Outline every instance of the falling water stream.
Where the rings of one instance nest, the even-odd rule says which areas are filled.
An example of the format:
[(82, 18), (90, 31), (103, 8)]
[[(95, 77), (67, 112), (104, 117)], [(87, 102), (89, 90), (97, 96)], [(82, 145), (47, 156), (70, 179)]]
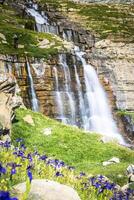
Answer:
[[(122, 136), (118, 132), (118, 130), (114, 121), (108, 104), (106, 95), (100, 83), (95, 70), (92, 66), (88, 64), (83, 56), (85, 53), (81, 51), (78, 47), (74, 46), (74, 52), (76, 60), (80, 61), (83, 68), (86, 92), (82, 91), (82, 87), (77, 69), (77, 65), (74, 63), (74, 69), (78, 95), (79, 105), (80, 106), (76, 105), (74, 94), (71, 84), (72, 84), (71, 79), (70, 70), (66, 58), (66, 54), (59, 54), (59, 63), (62, 67), (65, 80), (64, 91), (68, 98), (68, 107), (70, 110), (70, 116), (69, 120), (65, 120), (64, 108), (64, 104), (61, 93), (59, 90), (58, 72), (56, 66), (54, 69), (56, 89), (56, 103), (61, 117), (63, 122), (68, 123), (72, 125), (76, 125), (76, 110), (79, 109), (79, 116), (81, 120), (81, 127), (87, 130), (100, 133), (107, 136), (117, 139), (120, 143), (124, 143)], [(57, 33), (58, 28), (53, 26), (49, 24), (49, 21), (45, 13), (41, 14), (33, 8), (28, 9), (28, 12), (34, 17), (37, 24), (38, 30), (40, 32), (44, 32)], [(35, 111), (38, 107), (38, 104), (36, 98), (29, 64), (28, 65), (29, 76), (31, 81), (31, 89), (33, 97), (32, 98), (33, 104)], [(69, 31), (65, 33), (63, 30), (63, 39), (68, 40), (68, 41), (72, 40), (72, 32)]]
[(59, 114), (58, 120), (59, 118), (63, 123), (67, 123), (66, 119), (64, 115), (64, 111), (62, 97), (61, 92), (59, 90), (59, 84), (58, 75), (57, 68), (55, 67), (53, 68), (55, 77), (56, 89), (56, 102)]
[(38, 106), (38, 102), (35, 91), (34, 87), (33, 80), (32, 76), (29, 62), (27, 61), (26, 65), (27, 65), (28, 78), (29, 82), (30, 90), (31, 98), (32, 110), (34, 111), (38, 111), (39, 110)]

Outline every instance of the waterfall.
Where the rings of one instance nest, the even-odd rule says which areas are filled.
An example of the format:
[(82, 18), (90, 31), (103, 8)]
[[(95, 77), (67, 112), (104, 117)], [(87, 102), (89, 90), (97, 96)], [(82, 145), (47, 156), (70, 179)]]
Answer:
[(77, 58), (81, 61), (84, 71), (85, 82), (86, 88), (86, 99), (88, 104), (87, 111), (87, 115), (88, 119), (87, 124), (88, 130), (89, 130), (100, 133), (109, 137), (115, 138), (122, 143), (124, 143), (124, 141), (122, 137), (118, 132), (118, 130), (114, 121), (108, 104), (106, 95), (100, 83), (96, 72), (92, 66), (86, 63), (86, 61), (83, 57), (83, 56), (85, 53), (78, 50), (75, 51)]
[(79, 75), (78, 74), (76, 65), (74, 63), (75, 75), (77, 86), (78, 93), (79, 103), (79, 114), (82, 122), (81, 123), (81, 127), (85, 129), (87, 129), (87, 120), (88, 120), (86, 115), (86, 111), (85, 104), (82, 92), (82, 86), (80, 82)]
[[(78, 98), (79, 105), (76, 105), (76, 98), (72, 89), (72, 82), (70, 74), (70, 70), (67, 63), (66, 54), (59, 54), (59, 62), (61, 65), (63, 70), (65, 81), (64, 88), (64, 92), (68, 98), (66, 103), (69, 111), (69, 119), (66, 119), (64, 115), (64, 105), (62, 96), (59, 90), (59, 83), (57, 70), (55, 67), (54, 69), (56, 88), (56, 102), (61, 119), (66, 123), (73, 125), (77, 125), (77, 110), (79, 110), (80, 126), (86, 130), (95, 132), (117, 139), (121, 143), (125, 143), (122, 137), (118, 132), (118, 130), (114, 121), (108, 104), (106, 95), (100, 83), (96, 72), (92, 66), (86, 63), (86, 61), (83, 56), (85, 53), (79, 50), (76, 46), (74, 51), (76, 59), (80, 61), (83, 67), (86, 92), (82, 91), (82, 87), (77, 69), (77, 65), (74, 63), (74, 68)], [(38, 32), (47, 32), (51, 33), (58, 34), (58, 26), (51, 25), (47, 16), (44, 11), (40, 14), (37, 10), (37, 6), (35, 7), (31, 8), (28, 8), (28, 13), (35, 17), (36, 24)], [(73, 31), (68, 29), (69, 30), (64, 30), (62, 35), (63, 39), (69, 41), (73, 41), (74, 35)]]
[(27, 67), (28, 77), (30, 89), (31, 100), (32, 106), (32, 110), (34, 111), (38, 111), (39, 110), (38, 106), (38, 102), (35, 91), (34, 87), (33, 80), (31, 72), (30, 65), (28, 61), (28, 59), (26, 65)]
[(74, 95), (71, 89), (71, 79), (69, 67), (68, 67), (66, 59), (66, 54), (60, 54), (59, 57), (59, 61), (61, 65), (63, 68), (65, 79), (65, 88), (64, 88), (68, 98), (68, 105), (70, 110), (71, 116), (70, 124), (74, 125), (76, 124), (75, 121), (75, 108)]
[(58, 110), (57, 108), (59, 115), (58, 119), (60, 119), (63, 123), (67, 123), (66, 119), (64, 115), (64, 110), (62, 98), (61, 92), (59, 90), (59, 84), (58, 75), (57, 68), (55, 67), (53, 68), (55, 77), (56, 89), (56, 102), (57, 106)]

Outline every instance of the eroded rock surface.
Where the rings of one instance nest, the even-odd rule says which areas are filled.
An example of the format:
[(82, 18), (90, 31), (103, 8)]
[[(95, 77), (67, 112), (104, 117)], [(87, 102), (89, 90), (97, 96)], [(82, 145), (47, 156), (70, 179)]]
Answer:
[[(61, 184), (57, 182), (46, 180), (36, 179), (34, 180), (33, 180), (31, 184), (31, 189), (28, 198), (30, 200), (65, 200), (80, 200), (80, 198), (77, 193), (74, 189), (68, 186)], [(25, 183), (21, 183), (14, 187), (15, 194), (16, 192), (18, 195), (18, 197), (22, 195), (26, 190), (26, 185)]]

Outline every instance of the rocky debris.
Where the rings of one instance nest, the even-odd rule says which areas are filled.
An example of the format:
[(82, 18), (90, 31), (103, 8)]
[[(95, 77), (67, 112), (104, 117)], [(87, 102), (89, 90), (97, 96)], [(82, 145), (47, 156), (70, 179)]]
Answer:
[(134, 165), (132, 164), (130, 165), (129, 165), (127, 169), (128, 181), (129, 183), (134, 182)]
[(45, 134), (47, 136), (52, 134), (52, 128), (45, 128), (45, 130), (44, 128), (42, 132), (44, 136)]
[(129, 175), (130, 174), (134, 174), (134, 165), (132, 164), (128, 166), (127, 169), (127, 174)]
[[(68, 186), (58, 183), (58, 182), (40, 179), (36, 179), (32, 181), (31, 186), (30, 192), (28, 198), (30, 200), (30, 199), (35, 200), (70, 200), (80, 200), (80, 198), (77, 193), (74, 189)], [(21, 183), (15, 186), (14, 187), (13, 191), (17, 194), (18, 198), (26, 191), (26, 183)]]
[[(0, 128), (1, 132), (0, 136), (4, 141), (4, 138), (9, 139), (9, 137), (11, 130), (11, 121), (13, 120), (14, 116), (14, 109), (18, 107), (23, 105), (22, 97), (18, 96), (18, 85), (17, 85), (15, 77), (10, 73), (5, 73), (5, 62), (1, 60), (0, 61)], [(7, 130), (9, 131), (6, 131)], [(5, 134), (6, 133), (8, 134)]]
[(113, 164), (120, 163), (120, 159), (116, 157), (113, 157), (113, 158), (107, 161), (105, 161), (103, 162), (103, 166), (107, 166)]
[(19, 43), (18, 47), (19, 49), (23, 49), (24, 47), (24, 45), (20, 45)]
[[(38, 43), (38, 46), (41, 48), (49, 48), (52, 44), (48, 41), (50, 40), (45, 39), (41, 41)], [(55, 43), (54, 42), (54, 44), (55, 44)]]
[(6, 40), (6, 38), (4, 34), (0, 33), (0, 39), (4, 40), (5, 42)]
[(35, 126), (35, 124), (31, 115), (26, 115), (23, 119), (24, 121), (32, 126)]
[(134, 191), (134, 165), (132, 164), (128, 166), (126, 171), (127, 171), (128, 180), (128, 184), (124, 185), (121, 189), (123, 192), (127, 191), (129, 189), (133, 189)]

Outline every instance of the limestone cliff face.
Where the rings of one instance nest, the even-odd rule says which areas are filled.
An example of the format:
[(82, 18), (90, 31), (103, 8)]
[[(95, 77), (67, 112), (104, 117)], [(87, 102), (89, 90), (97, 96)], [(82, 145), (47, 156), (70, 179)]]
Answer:
[(14, 109), (16, 109), (18, 107), (23, 105), (22, 98), (19, 96), (18, 95), (19, 89), (15, 78), (12, 73), (6, 73), (5, 70), (5, 62), (1, 60), (0, 61), (0, 139), (4, 139), (5, 140), (9, 139), (10, 141), (10, 137), (9, 136), (11, 132), (11, 121), (13, 120), (14, 116)]

